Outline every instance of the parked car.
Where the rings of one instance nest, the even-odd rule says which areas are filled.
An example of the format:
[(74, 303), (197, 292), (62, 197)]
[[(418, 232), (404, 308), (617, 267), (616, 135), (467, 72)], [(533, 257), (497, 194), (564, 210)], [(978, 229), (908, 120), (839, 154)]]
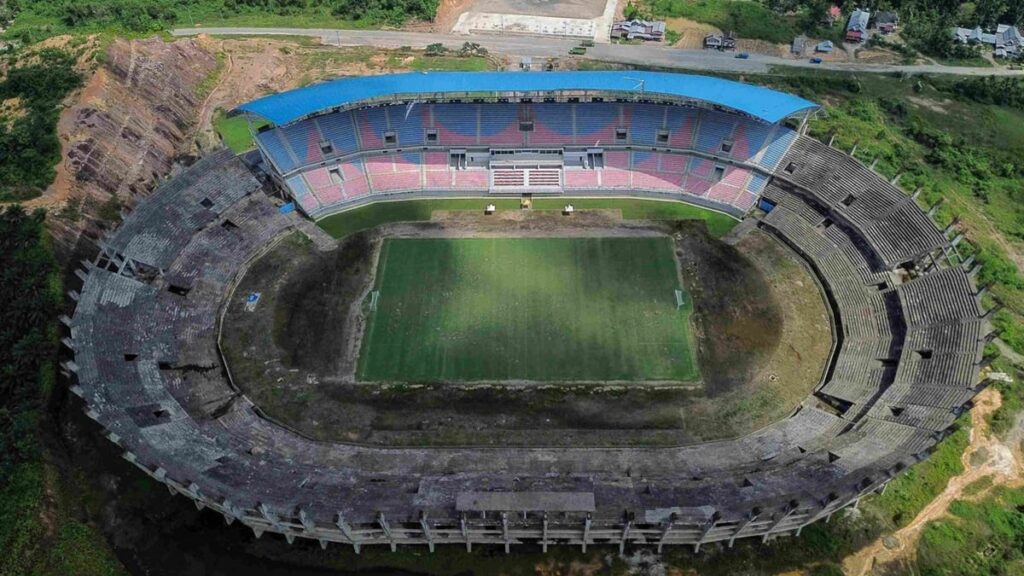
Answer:
[(585, 47), (574, 47), (569, 50), (569, 54), (572, 55), (583, 55), (587, 52)]
[(814, 57), (810, 58), (810, 63), (815, 64), (819, 64), (823, 62), (822, 58), (818, 57)]
[(740, 59), (748, 59), (751, 55), (747, 52), (739, 52), (741, 53), (737, 53), (734, 57)]

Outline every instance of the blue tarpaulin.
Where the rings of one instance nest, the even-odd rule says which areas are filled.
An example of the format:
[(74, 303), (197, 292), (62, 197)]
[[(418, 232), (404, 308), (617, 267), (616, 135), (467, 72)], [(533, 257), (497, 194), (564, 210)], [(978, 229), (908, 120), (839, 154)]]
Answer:
[(279, 126), (287, 124), (319, 112), (351, 105), (373, 98), (422, 94), (520, 92), (609, 91), (643, 93), (652, 97), (662, 96), (705, 101), (751, 115), (767, 122), (774, 123), (797, 113), (818, 108), (815, 103), (790, 94), (738, 82), (705, 76), (643, 71), (603, 71), (581, 72), (445, 72), (411, 73), (340, 79), (264, 97), (242, 105), (238, 109), (264, 118)]

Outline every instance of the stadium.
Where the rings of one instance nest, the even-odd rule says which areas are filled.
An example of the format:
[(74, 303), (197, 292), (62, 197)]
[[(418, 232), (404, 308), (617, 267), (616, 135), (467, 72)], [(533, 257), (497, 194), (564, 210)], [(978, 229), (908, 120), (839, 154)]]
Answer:
[(243, 159), (223, 149), (199, 160), (136, 206), (82, 270), (67, 345), (75, 359), (64, 364), (89, 415), (133, 464), (177, 493), (256, 532), (354, 546), (518, 545), (694, 546), (799, 535), (802, 528), (852, 506), (928, 455), (985, 384), (979, 376), (989, 332), (971, 264), (908, 194), (849, 155), (803, 134), (816, 104), (791, 95), (714, 77), (634, 72), (422, 73), (335, 80), (243, 104), (259, 149)]

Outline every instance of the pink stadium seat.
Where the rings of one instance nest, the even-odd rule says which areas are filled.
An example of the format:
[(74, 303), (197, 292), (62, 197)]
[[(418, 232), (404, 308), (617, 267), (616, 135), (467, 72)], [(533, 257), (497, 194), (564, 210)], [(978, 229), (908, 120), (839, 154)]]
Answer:
[(650, 172), (657, 171), (658, 169), (660, 153), (646, 152), (633, 152), (633, 168)]
[(393, 158), (395, 170), (397, 172), (414, 172), (419, 173), (423, 162), (423, 155), (419, 153), (403, 153)]
[(598, 188), (598, 170), (564, 170), (564, 188), (589, 189)]
[(371, 176), (373, 184), (374, 190), (378, 192), (389, 192), (417, 190), (421, 189), (420, 176), (418, 172), (406, 172), (404, 173), (381, 174)]
[(727, 185), (722, 182), (712, 184), (708, 194), (708, 199), (727, 204), (729, 204), (742, 192), (740, 189)]
[(629, 167), (629, 153), (622, 151), (609, 151), (604, 154), (605, 167), (611, 168), (628, 169)]
[(634, 170), (632, 176), (632, 186), (637, 189), (644, 190), (675, 190), (680, 187), (668, 179), (674, 175), (652, 172), (640, 171)]
[(694, 129), (696, 124), (697, 112), (695, 109), (687, 108), (674, 108), (669, 111), (669, 127), (670, 137), (669, 139), (671, 146), (684, 149), (692, 149), (693, 145)]
[[(383, 147), (383, 133), (386, 129), (386, 124), (382, 123), (383, 118), (380, 112), (373, 110), (357, 110), (355, 116), (359, 132), (362, 149), (366, 150), (379, 149)], [(370, 114), (371, 112), (375, 112), (371, 118)]]
[(365, 177), (355, 179), (344, 182), (344, 188), (346, 199), (355, 199), (365, 196), (370, 193), (369, 185)]
[(690, 161), (690, 157), (677, 154), (661, 154), (661, 170), (665, 172), (678, 173), (680, 174), (686, 172)]
[(711, 186), (710, 182), (704, 179), (698, 178), (691, 176), (686, 176), (683, 187), (687, 193), (697, 196), (706, 197)]
[(756, 196), (752, 194), (744, 192), (739, 195), (733, 202), (734, 206), (742, 210), (747, 210), (754, 206), (756, 200)]
[(343, 176), (346, 181), (358, 178), (365, 178), (362, 164), (359, 158), (342, 163), (339, 167)]
[(447, 153), (439, 152), (427, 152), (424, 154), (425, 160), (425, 169), (429, 171), (443, 170), (448, 171), (449, 156)]
[(455, 172), (455, 181), (454, 188), (459, 189), (484, 189), (488, 188), (489, 182), (489, 170), (459, 170)]
[(393, 173), (394, 171), (394, 164), (391, 156), (372, 156), (364, 159), (365, 167), (367, 172), (371, 175)]
[(601, 184), (603, 187), (618, 188), (628, 188), (630, 185), (630, 172), (626, 170), (614, 168), (607, 168), (601, 171)]
[(446, 169), (444, 170), (430, 170), (425, 172), (425, 188), (433, 190), (444, 190), (451, 189), (453, 176), (451, 172)]
[(707, 179), (711, 177), (714, 167), (714, 163), (710, 161), (698, 158), (693, 158), (690, 164), (689, 174), (695, 177)]
[(344, 201), (345, 199), (341, 185), (334, 185), (315, 191), (321, 205), (328, 207), (338, 204)]
[(742, 188), (745, 184), (750, 175), (750, 171), (742, 168), (728, 167), (722, 181), (725, 184), (739, 188)]
[(306, 172), (304, 175), (307, 182), (312, 189), (317, 190), (325, 187), (331, 185), (331, 180), (327, 168), (319, 168)]

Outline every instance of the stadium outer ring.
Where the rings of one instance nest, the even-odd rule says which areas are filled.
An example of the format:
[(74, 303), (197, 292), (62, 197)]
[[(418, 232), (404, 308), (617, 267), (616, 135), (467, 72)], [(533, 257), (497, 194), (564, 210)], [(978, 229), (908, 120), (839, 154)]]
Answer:
[[(219, 417), (198, 423), (181, 403), (172, 423), (140, 424), (149, 416), (134, 414), (140, 400), (175, 399), (166, 386), (177, 375), (165, 378), (159, 371), (176, 372), (155, 357), (168, 342), (163, 336), (149, 351), (160, 385), (149, 390), (142, 383), (155, 372), (147, 367), (133, 374), (104, 367), (114, 359), (97, 355), (102, 339), (119, 340), (109, 316), (128, 329), (151, 324), (150, 310), (132, 305), (144, 295), (166, 313), (170, 297), (145, 285), (135, 268), (145, 264), (109, 247), (133, 240), (117, 236), (136, 233), (149, 208), (175, 192), (187, 196), (192, 190), (173, 189), (174, 181), (141, 204), (81, 275), (84, 281), (74, 319), (64, 318), (72, 336), (63, 342), (75, 352), (75, 359), (62, 365), (78, 379), (73, 391), (85, 400), (86, 413), (105, 429), (107, 437), (125, 450), (124, 457), (174, 492), (251, 527), (258, 536), (266, 531), (283, 534), (289, 542), (298, 537), (349, 544), (357, 549), (368, 544), (423, 544), (432, 548), (439, 543), (505, 545), (524, 543), (589, 545), (602, 544), (693, 545), (698, 551), (703, 544), (756, 536), (765, 540), (783, 534), (798, 534), (804, 526), (856, 503), (866, 494), (883, 489), (895, 474), (927, 454), (945, 431), (886, 447), (887, 438), (872, 438), (856, 420), (845, 423), (856, 438), (844, 447), (876, 448), (880, 459), (863, 462), (863, 451), (835, 457), (829, 444), (810, 451), (796, 445), (806, 457), (785, 456), (776, 468), (765, 467), (764, 453), (751, 445), (778, 441), (773, 428), (736, 440), (675, 449), (450, 449), (373, 449), (363, 460), (366, 469), (341, 466), (313, 480), (315, 494), (302, 492), (318, 468), (353, 461), (342, 447), (313, 447), (278, 430), (273, 438), (261, 438), (260, 451), (220, 429), (222, 417), (252, 418), (254, 407), (242, 396)], [(673, 458), (678, 474), (635, 477), (632, 468), (597, 467), (587, 475), (574, 472), (520, 476), (517, 470), (481, 467), (475, 459), (498, 453), (498, 458), (546, 451), (570, 459), (610, 458), (609, 462), (646, 462), (653, 456)], [(465, 472), (407, 479), (403, 466), (383, 466), (375, 458), (394, 463), (398, 459), (440, 459), (465, 465)], [(222, 215), (257, 209), (261, 199), (247, 195), (224, 207), (188, 238), (187, 246), (200, 251)], [(734, 462), (721, 477), (680, 476), (700, 471), (702, 467), (682, 464), (687, 458), (706, 459), (709, 454), (726, 459), (737, 453), (758, 458), (745, 464)], [(239, 161), (215, 154), (210, 161), (192, 169), (212, 174), (237, 172)], [(921, 278), (956, 277), (949, 285), (965, 291), (973, 304), (970, 284), (961, 282), (962, 268), (954, 267)], [(793, 198), (811, 199), (815, 193), (782, 174), (775, 175)], [(159, 270), (153, 282), (161, 288), (169, 285), (172, 270)], [(763, 227), (796, 245), (785, 229), (773, 224)], [(210, 303), (184, 296), (200, 314)], [(133, 387), (140, 389), (142, 398), (115, 394)], [(254, 432), (268, 433), (265, 424), (249, 419)], [(275, 219), (276, 215), (257, 214), (260, 226)], [(151, 344), (130, 333), (129, 338), (142, 348)], [(900, 291), (898, 298), (909, 306), (918, 304)], [(216, 447), (226, 455), (203, 461)], [(904, 285), (928, 288), (928, 282), (915, 280)], [(296, 483), (295, 472), (310, 473), (306, 480)], [(302, 449), (310, 450), (314, 459), (302, 461)], [(185, 356), (193, 352), (185, 346), (175, 352)], [(971, 385), (970, 393), (979, 391), (984, 382)], [(160, 404), (158, 420), (169, 412)], [(182, 319), (167, 317), (170, 327)], [(203, 470), (198, 464), (218, 462)], [(280, 233), (295, 229), (290, 223)]]

